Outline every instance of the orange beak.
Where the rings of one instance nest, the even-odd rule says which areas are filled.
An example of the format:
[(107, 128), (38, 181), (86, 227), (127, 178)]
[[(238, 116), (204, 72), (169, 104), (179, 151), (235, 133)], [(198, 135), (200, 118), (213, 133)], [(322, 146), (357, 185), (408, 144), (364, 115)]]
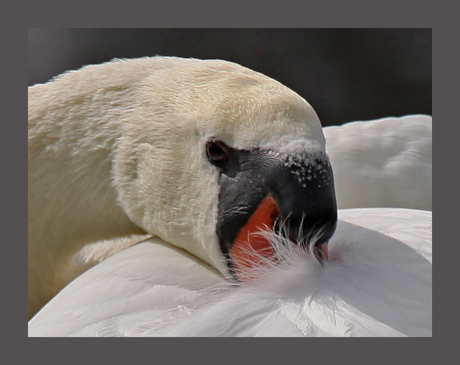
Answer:
[(268, 239), (256, 233), (262, 230), (273, 230), (274, 225), (276, 220), (279, 216), (279, 211), (275, 199), (269, 195), (263, 199), (259, 206), (245, 226), (240, 231), (230, 251), (230, 255), (232, 259), (234, 268), (239, 278), (243, 283), (253, 278), (253, 273), (252, 268), (263, 265), (264, 259), (273, 260), (275, 257), (275, 251)]

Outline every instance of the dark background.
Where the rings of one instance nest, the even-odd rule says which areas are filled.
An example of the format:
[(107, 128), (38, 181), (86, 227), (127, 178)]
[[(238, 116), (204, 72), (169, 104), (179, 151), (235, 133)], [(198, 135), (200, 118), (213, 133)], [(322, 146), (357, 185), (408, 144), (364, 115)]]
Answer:
[(28, 85), (42, 83), (67, 70), (76, 69), (87, 64), (101, 63), (115, 58), (127, 58), (158, 55), (188, 57), (207, 59), (217, 58), (235, 62), (276, 79), (302, 96), (314, 107), (324, 125), (339, 125), (349, 121), (375, 119), (390, 116), (401, 116), (409, 114), (432, 114), (432, 29), (211, 29), (127, 29), (56, 29), (36, 28), (28, 30)]

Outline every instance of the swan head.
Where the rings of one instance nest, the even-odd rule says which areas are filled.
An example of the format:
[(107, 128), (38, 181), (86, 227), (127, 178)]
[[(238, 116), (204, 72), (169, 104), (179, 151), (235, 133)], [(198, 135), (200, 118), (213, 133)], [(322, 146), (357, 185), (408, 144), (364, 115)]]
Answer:
[(245, 280), (251, 259), (251, 250), (263, 256), (271, 255), (270, 242), (261, 238), (253, 239), (261, 229), (275, 230), (282, 225), (285, 234), (294, 242), (307, 242), (306, 237), (317, 236), (316, 246), (321, 254), (326, 254), (325, 244), (335, 231), (337, 212), (332, 171), (325, 149), (325, 141), (320, 122), (313, 108), (299, 95), (277, 82), (263, 75), (229, 62), (213, 60), (206, 61), (190, 60), (175, 67), (157, 71), (143, 80), (136, 90), (135, 100), (114, 151), (113, 183), (118, 193), (119, 203), (132, 221), (150, 233), (190, 252), (212, 265), (225, 275), (231, 274), (240, 280)]

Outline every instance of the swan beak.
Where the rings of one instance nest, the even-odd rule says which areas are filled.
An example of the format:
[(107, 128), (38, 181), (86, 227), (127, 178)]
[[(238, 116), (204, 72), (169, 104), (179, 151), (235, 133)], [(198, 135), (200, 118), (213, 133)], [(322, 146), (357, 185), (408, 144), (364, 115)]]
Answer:
[(321, 262), (328, 259), (328, 242), (334, 233), (337, 222), (337, 209), (332, 170), (326, 154), (296, 157), (280, 157), (268, 151), (254, 150), (252, 151), (236, 151), (232, 157), (232, 163), (223, 170), (220, 179), (219, 209), (217, 229), (221, 249), (225, 256), (231, 273), (239, 281), (245, 282), (256, 276), (254, 268), (277, 262), (276, 250), (268, 235), (262, 235), (261, 231), (274, 231), (296, 245), (303, 246)]

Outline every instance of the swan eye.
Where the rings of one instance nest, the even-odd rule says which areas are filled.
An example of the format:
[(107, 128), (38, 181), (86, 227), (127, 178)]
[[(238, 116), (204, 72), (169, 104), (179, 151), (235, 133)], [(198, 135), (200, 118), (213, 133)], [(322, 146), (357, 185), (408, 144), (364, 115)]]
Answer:
[(227, 145), (220, 141), (211, 141), (206, 144), (206, 150), (207, 156), (210, 162), (218, 166), (220, 166), (224, 163), (228, 161), (228, 155), (229, 149)]

